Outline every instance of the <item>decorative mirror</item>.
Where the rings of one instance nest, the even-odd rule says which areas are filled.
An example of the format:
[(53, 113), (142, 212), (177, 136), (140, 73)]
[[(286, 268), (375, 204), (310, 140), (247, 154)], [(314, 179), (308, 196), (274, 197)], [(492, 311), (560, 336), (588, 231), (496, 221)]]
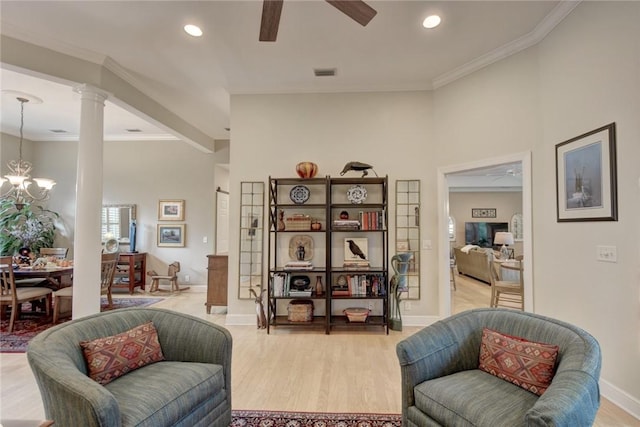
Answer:
[(516, 213), (511, 217), (510, 224), (510, 231), (513, 235), (515, 241), (523, 241), (523, 218), (522, 213)]
[(404, 253), (408, 253), (408, 268), (404, 274), (406, 281), (406, 291), (402, 292), (401, 299), (407, 299), (416, 300), (420, 299), (420, 184), (420, 180), (396, 180), (396, 227), (395, 252), (391, 255), (398, 255)]
[(106, 204), (102, 206), (101, 233), (102, 241), (105, 242), (111, 239), (115, 239), (120, 245), (124, 244), (128, 245), (130, 242), (131, 221), (136, 221), (136, 204)]
[(263, 225), (264, 203), (264, 182), (240, 182), (240, 223), (239, 286), (238, 299), (254, 299), (248, 290), (252, 289), (260, 296), (263, 285)]

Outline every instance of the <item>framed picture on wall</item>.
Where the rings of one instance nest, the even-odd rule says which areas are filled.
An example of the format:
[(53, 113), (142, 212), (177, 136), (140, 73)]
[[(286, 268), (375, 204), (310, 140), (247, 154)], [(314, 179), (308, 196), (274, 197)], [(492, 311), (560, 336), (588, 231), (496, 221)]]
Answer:
[(472, 208), (472, 218), (496, 218), (497, 214), (497, 210), (494, 208)]
[(157, 247), (185, 247), (185, 232), (186, 224), (157, 224)]
[(585, 221), (617, 221), (617, 187), (615, 123), (611, 123), (556, 145), (556, 178), (557, 200), (557, 222)]
[(185, 200), (159, 200), (158, 216), (158, 220), (165, 221), (184, 221), (184, 212)]

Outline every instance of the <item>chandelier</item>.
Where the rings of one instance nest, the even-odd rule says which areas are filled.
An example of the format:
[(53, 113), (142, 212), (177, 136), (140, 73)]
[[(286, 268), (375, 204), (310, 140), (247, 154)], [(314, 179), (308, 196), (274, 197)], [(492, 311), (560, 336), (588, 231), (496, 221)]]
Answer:
[(0, 200), (12, 200), (17, 210), (22, 210), (25, 204), (44, 201), (49, 198), (49, 193), (55, 184), (55, 181), (47, 178), (31, 178), (30, 173), (33, 168), (31, 163), (22, 159), (23, 132), (24, 124), (24, 104), (30, 101), (27, 97), (19, 96), (16, 98), (21, 105), (20, 116), (20, 125), (19, 156), (18, 160), (12, 160), (7, 163), (9, 173), (0, 179)]

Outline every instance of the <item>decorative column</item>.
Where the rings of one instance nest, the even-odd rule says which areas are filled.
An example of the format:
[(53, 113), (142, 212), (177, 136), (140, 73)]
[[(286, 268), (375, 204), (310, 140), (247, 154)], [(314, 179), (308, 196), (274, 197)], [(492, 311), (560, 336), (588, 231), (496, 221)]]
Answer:
[(100, 312), (101, 237), (101, 216), (103, 185), (103, 144), (104, 122), (104, 103), (108, 96), (106, 92), (88, 85), (83, 85), (73, 89), (81, 95), (81, 111), (77, 161), (76, 206), (74, 240), (74, 267), (72, 312), (74, 319), (83, 317)]

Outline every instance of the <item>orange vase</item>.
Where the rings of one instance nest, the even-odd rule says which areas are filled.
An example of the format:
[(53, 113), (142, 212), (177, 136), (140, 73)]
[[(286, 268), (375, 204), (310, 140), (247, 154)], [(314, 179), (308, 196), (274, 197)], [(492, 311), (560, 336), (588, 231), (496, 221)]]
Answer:
[(296, 165), (296, 172), (300, 178), (307, 179), (315, 177), (318, 171), (318, 167), (315, 163), (306, 161), (305, 162), (301, 162)]

